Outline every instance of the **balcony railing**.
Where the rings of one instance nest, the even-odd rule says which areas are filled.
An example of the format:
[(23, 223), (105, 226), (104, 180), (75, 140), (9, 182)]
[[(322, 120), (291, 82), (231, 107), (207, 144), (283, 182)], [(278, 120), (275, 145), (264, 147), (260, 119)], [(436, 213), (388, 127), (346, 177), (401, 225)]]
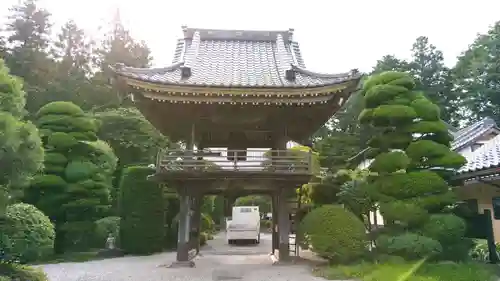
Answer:
[(312, 153), (302, 151), (261, 149), (241, 150), (212, 149), (212, 150), (197, 151), (187, 150), (163, 150), (158, 153), (157, 162), (156, 166), (159, 172), (225, 172), (249, 172), (307, 174), (312, 174)]

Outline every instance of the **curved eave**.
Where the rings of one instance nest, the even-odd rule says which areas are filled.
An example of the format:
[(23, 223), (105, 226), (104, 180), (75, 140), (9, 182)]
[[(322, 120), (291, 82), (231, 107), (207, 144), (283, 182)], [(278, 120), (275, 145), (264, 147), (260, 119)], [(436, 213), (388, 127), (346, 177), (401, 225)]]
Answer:
[(249, 95), (259, 95), (276, 94), (277, 97), (281, 94), (286, 97), (290, 97), (296, 95), (300, 95), (329, 94), (341, 91), (349, 87), (356, 89), (360, 78), (354, 78), (339, 82), (326, 85), (321, 85), (297, 87), (284, 87), (254, 86), (250, 87), (236, 86), (210, 85), (202, 85), (176, 84), (155, 83), (148, 80), (135, 78), (118, 72), (116, 74), (125, 81), (127, 85), (137, 88), (160, 93), (162, 92), (173, 93), (211, 94), (221, 95), (226, 94), (241, 94), (242, 96)]
[(303, 75), (308, 76), (317, 80), (326, 80), (319, 83), (300, 84), (288, 82), (284, 85), (239, 85), (211, 84), (207, 83), (203, 84), (195, 84), (177, 81), (159, 80), (152, 79), (152, 77), (158, 77), (168, 72), (176, 71), (184, 65), (183, 61), (178, 63), (164, 68), (149, 69), (131, 68), (112, 68), (113, 72), (118, 76), (124, 78), (127, 83), (132, 86), (141, 87), (147, 89), (154, 89), (164, 91), (200, 91), (207, 88), (212, 91), (223, 92), (228, 90), (232, 91), (239, 90), (247, 92), (250, 90), (255, 91), (278, 91), (282, 90), (291, 91), (305, 91), (309, 90), (317, 92), (326, 91), (339, 85), (355, 82), (357, 85), (363, 75), (357, 73), (341, 74), (324, 74), (312, 72), (304, 69), (298, 68), (295, 69), (298, 75)]

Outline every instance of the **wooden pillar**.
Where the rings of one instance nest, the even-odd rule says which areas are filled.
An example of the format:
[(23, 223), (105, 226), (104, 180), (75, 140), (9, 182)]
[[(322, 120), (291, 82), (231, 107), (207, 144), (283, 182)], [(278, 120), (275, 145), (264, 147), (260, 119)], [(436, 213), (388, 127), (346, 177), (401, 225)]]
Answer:
[(189, 259), (189, 246), (190, 214), (189, 216), (190, 208), (190, 199), (184, 190), (179, 196), (180, 204), (178, 232), (177, 258), (177, 262), (187, 262)]
[(497, 264), (499, 262), (499, 258), (497, 252), (495, 243), (493, 227), (493, 223), (492, 220), (493, 218), (491, 210), (487, 209), (485, 209), (483, 215), (484, 216), (485, 216), (487, 231), (487, 241), (489, 257), (489, 262), (493, 264)]
[(274, 254), (276, 249), (280, 248), (279, 247), (278, 225), (278, 194), (273, 194), (271, 195), (272, 199), (272, 253)]
[(192, 212), (193, 210), (192, 222), (191, 233), (191, 237), (190, 235), (191, 240), (190, 245), (191, 243), (191, 249), (196, 249), (196, 253), (198, 254), (200, 250), (200, 244), (201, 222), (201, 208), (203, 196), (202, 196), (198, 194), (198, 195), (193, 196), (193, 202), (192, 200), (193, 205)]
[(280, 190), (278, 198), (278, 220), (279, 242), (279, 261), (288, 261), (290, 257), (289, 239), (290, 235), (290, 220), (286, 194), (286, 189), (280, 186)]

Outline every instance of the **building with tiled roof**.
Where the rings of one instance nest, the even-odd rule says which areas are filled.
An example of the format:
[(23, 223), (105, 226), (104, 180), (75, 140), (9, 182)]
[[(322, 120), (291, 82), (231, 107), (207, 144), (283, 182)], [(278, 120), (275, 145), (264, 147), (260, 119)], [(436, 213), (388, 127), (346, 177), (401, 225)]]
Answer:
[[(311, 151), (292, 155), (285, 145), (290, 142), (308, 143), (314, 133), (334, 115), (357, 89), (362, 75), (356, 70), (335, 74), (321, 73), (307, 69), (298, 43), (293, 39), (293, 29), (277, 31), (222, 30), (182, 27), (182, 36), (177, 42), (172, 64), (158, 68), (136, 68), (118, 64), (112, 67), (114, 74), (112, 81), (120, 93), (131, 97), (136, 106), (151, 123), (172, 141), (182, 141), (187, 148), (179, 152), (170, 149), (160, 150), (157, 157), (156, 170), (152, 178), (166, 185), (177, 189), (181, 206), (179, 214), (179, 239), (177, 249), (177, 261), (185, 263), (188, 259), (188, 247), (197, 242), (189, 243), (189, 211), (191, 202), (189, 197), (212, 194), (223, 194), (227, 197), (225, 212), (230, 212), (230, 199), (242, 192), (272, 194), (276, 212), (273, 216), (273, 250), (279, 247), (280, 260), (285, 260), (289, 253), (288, 227), (289, 219), (284, 189), (292, 190), (309, 182), (315, 174)], [(218, 157), (214, 162), (219, 169), (207, 167), (204, 157)], [(192, 217), (202, 215), (198, 207)], [(284, 235), (278, 235), (280, 229)]]
[[(449, 132), (453, 135), (454, 139), (451, 144), (451, 148), (455, 151), (459, 152), (465, 156), (470, 155), (471, 152), (473, 152), (479, 148), (486, 142), (500, 133), (500, 130), (495, 122), (492, 118), (487, 117), (466, 127), (455, 132)], [(465, 150), (465, 148), (470, 148), (470, 150)]]
[[(264, 106), (257, 115), (253, 116), (256, 121), (239, 129), (259, 147), (265, 147), (266, 134), (274, 129), (268, 126), (283, 126), (288, 123), (287, 133), (291, 140), (302, 143), (333, 115), (347, 100), (352, 92), (357, 90), (361, 75), (357, 70), (334, 74), (320, 73), (307, 69), (298, 42), (293, 39), (293, 29), (277, 31), (222, 30), (182, 27), (183, 38), (178, 39), (172, 64), (161, 68), (134, 68), (119, 64), (111, 67), (124, 92), (131, 92), (137, 101), (138, 107), (150, 121), (173, 140), (184, 139), (190, 136), (190, 130), (184, 131), (179, 130), (179, 119), (190, 121), (194, 119), (204, 119), (203, 132), (197, 132), (207, 146), (219, 146), (230, 130), (220, 131), (221, 125), (214, 122), (214, 117), (198, 116), (204, 112), (217, 112), (217, 119), (231, 120), (234, 113), (227, 105), (235, 105), (243, 108), (237, 111), (241, 114), (259, 105)], [(276, 114), (284, 114), (280, 121), (275, 119)], [(169, 118), (178, 122), (168, 122)], [(200, 114), (188, 114), (196, 111)]]
[(178, 40), (172, 64), (162, 68), (149, 68), (145, 69), (120, 66), (115, 71), (122, 76), (156, 84), (171, 85), (246, 88), (250, 87), (269, 88), (315, 88), (336, 85), (349, 81), (359, 79), (360, 75), (357, 71), (335, 74), (318, 73), (307, 69), (298, 44), (293, 38), (293, 29), (282, 31), (215, 30), (183, 27), (184, 38)]

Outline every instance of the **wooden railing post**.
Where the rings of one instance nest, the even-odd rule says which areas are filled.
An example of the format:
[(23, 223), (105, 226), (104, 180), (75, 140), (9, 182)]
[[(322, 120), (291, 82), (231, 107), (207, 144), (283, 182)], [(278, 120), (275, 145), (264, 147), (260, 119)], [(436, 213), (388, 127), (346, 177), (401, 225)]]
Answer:
[(236, 171), (237, 171), (237, 167), (238, 155), (238, 151), (235, 150), (234, 152), (233, 161), (233, 170)]

